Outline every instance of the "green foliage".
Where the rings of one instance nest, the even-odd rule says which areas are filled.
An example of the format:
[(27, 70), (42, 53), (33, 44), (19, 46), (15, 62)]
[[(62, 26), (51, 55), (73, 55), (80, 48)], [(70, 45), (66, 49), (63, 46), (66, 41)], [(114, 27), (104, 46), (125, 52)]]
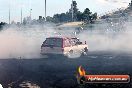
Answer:
[[(83, 21), (87, 23), (93, 23), (97, 18), (97, 13), (92, 14), (92, 13), (89, 8), (87, 8), (83, 11), (85, 12), (80, 12), (78, 8), (77, 7), (77, 3), (78, 2), (74, 1), (73, 2), (71, 5), (71, 7), (68, 12), (59, 14), (55, 14), (52, 18), (50, 17), (48, 17), (47, 21), (51, 21), (57, 23), (63, 22), (78, 21)], [(72, 21), (72, 7), (73, 9), (73, 15), (74, 17)], [(73, 4), (73, 8), (72, 6)]]
[(52, 22), (53, 21), (52, 17), (48, 16), (46, 18), (48, 22)]
[(4, 26), (8, 23), (2, 22), (0, 24), (0, 30), (2, 30), (3, 26)]
[(79, 11), (78, 11), (76, 15), (77, 17), (77, 21), (83, 21), (83, 13)]
[(90, 8), (86, 8), (83, 13), (83, 21), (87, 22), (88, 24), (91, 20), (91, 16), (92, 14), (89, 9)]

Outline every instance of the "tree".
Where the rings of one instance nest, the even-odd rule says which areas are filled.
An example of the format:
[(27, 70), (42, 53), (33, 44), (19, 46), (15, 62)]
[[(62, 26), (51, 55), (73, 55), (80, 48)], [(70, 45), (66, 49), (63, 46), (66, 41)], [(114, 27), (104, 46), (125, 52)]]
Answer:
[(67, 21), (67, 17), (65, 13), (61, 13), (60, 16), (60, 22), (66, 22)]
[[(73, 20), (76, 21), (77, 19), (78, 8), (77, 7), (77, 2), (75, 1), (73, 1), (71, 5), (71, 8), (69, 10), (70, 15), (72, 16), (72, 7), (73, 9)], [(72, 6), (73, 4), (73, 8)], [(72, 22), (72, 19), (71, 20)]]
[(91, 13), (89, 9), (90, 8), (86, 8), (84, 11), (84, 14), (90, 15)]
[(67, 11), (66, 13), (56, 14), (53, 16), (53, 22), (57, 23), (62, 22), (69, 22), (71, 20), (71, 16)]
[(96, 20), (97, 18), (97, 13), (94, 13), (93, 16), (93, 20)]
[(46, 17), (47, 21), (52, 22), (53, 20), (53, 18), (49, 16)]
[(78, 9), (77, 6), (77, 2), (75, 1), (73, 1), (73, 12), (74, 18), (73, 18), (76, 22), (77, 18)]
[(27, 21), (25, 17), (23, 20), (23, 24), (26, 25), (27, 23)]
[(96, 13), (92, 14), (91, 24), (92, 23), (97, 19), (97, 13)]
[(70, 13), (68, 12), (66, 12), (67, 20), (69, 23), (71, 21), (72, 17)]
[(0, 30), (2, 30), (3, 26), (4, 26), (8, 23), (2, 22), (0, 24)]
[(53, 22), (57, 23), (60, 22), (60, 14), (55, 14), (53, 17)]
[[(51, 21), (56, 23), (63, 22), (67, 22), (72, 21), (72, 8), (73, 10), (73, 17), (74, 15), (73, 21), (85, 21), (86, 23), (90, 23), (94, 22), (97, 18), (97, 13), (92, 14), (92, 12), (88, 9), (90, 8), (87, 8), (83, 11), (85, 12), (80, 12), (78, 8), (77, 7), (77, 2), (75, 1), (73, 1), (71, 5), (71, 7), (68, 12), (59, 14), (55, 14), (52, 19), (50, 16), (50, 20), (46, 20), (49, 21)], [(73, 8), (72, 6), (73, 4)]]
[(89, 8), (86, 8), (83, 13), (83, 20), (86, 22), (90, 22), (91, 20), (92, 13), (90, 12)]
[(82, 21), (83, 20), (83, 16), (82, 12), (78, 11), (77, 14), (77, 21)]

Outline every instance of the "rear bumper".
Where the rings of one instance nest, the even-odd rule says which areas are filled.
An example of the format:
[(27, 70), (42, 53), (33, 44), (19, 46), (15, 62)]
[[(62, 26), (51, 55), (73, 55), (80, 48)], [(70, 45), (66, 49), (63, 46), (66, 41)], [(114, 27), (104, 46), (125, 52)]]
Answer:
[(61, 54), (49, 53), (39, 53), (43, 55), (49, 55), (47, 56), (54, 55), (63, 55), (65, 54)]
[(64, 54), (53, 54), (45, 53), (41, 53), (41, 55), (45, 55), (49, 57), (47, 58), (55, 58), (66, 57)]
[(44, 55), (51, 56), (56, 55), (60, 55), (63, 56), (61, 55), (65, 56), (64, 52), (48, 52), (41, 50), (41, 53), (39, 54)]
[(48, 52), (42, 52), (41, 50), (41, 54), (44, 55), (64, 55), (64, 53), (62, 52), (52, 52), (48, 53), (50, 52), (46, 53)]
[(52, 49), (48, 47), (49, 48), (45, 47), (42, 47), (41, 50), (41, 54), (47, 54), (45, 55), (49, 54), (53, 55), (51, 54), (55, 55), (62, 54), (63, 56), (63, 50), (62, 52), (61, 48), (54, 48)]

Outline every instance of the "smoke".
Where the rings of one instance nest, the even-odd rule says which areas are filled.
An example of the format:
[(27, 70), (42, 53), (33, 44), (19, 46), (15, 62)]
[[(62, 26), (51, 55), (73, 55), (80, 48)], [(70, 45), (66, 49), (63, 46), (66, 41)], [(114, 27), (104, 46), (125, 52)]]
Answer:
[(74, 28), (67, 28), (63, 30), (59, 30), (55, 27), (52, 27), (52, 25), (44, 26), (45, 27), (41, 26), (23, 27), (18, 28), (20, 27), (11, 26), (11, 27), (7, 29), (5, 28), (4, 30), (0, 31), (0, 58), (23, 58), (39, 58), (41, 57), (40, 52), (41, 45), (46, 38), (52, 36), (61, 36), (78, 37), (84, 44), (85, 40), (89, 46), (89, 51), (105, 51), (128, 52), (132, 51), (132, 35), (131, 28), (132, 22), (112, 22), (114, 21), (109, 22), (101, 21), (101, 23), (90, 25), (89, 25), (82, 31), (78, 34), (77, 35)]
[(28, 27), (22, 27), (20, 28), (15, 26), (11, 26), (11, 27), (0, 32), (0, 58), (21, 58), (19, 57), (24, 58), (33, 58), (40, 57), (40, 49), (41, 45), (45, 39), (46, 37), (51, 36), (55, 33), (54, 29), (45, 27), (46, 28), (38, 26)]
[(85, 31), (79, 34), (78, 37), (83, 41), (87, 41), (87, 42), (89, 46), (89, 50), (92, 51), (109, 51), (124, 52), (128, 52), (132, 51), (132, 29), (131, 31), (132, 27), (132, 22), (115, 22), (117, 23), (112, 22), (108, 23), (107, 22), (105, 23), (104, 21), (104, 23), (97, 25), (98, 24), (94, 25), (97, 27), (93, 27), (92, 31), (91, 28), (86, 28), (91, 31)]

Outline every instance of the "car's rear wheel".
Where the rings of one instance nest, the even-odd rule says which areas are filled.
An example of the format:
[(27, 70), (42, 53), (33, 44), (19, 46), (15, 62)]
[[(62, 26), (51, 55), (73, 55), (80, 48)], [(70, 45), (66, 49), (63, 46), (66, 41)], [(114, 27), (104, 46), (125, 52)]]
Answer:
[(47, 54), (48, 58), (54, 59), (58, 59), (65, 58), (65, 56), (60, 54), (61, 55), (57, 54), (59, 55), (48, 55)]
[(67, 55), (68, 58), (72, 56), (73, 54), (73, 50), (70, 50)]
[(82, 53), (82, 56), (87, 56), (88, 54), (88, 49), (89, 48), (85, 47)]
[(74, 50), (70, 50), (68, 53), (67, 57), (70, 58), (79, 58), (81, 55), (81, 51), (77, 50), (72, 51)]

